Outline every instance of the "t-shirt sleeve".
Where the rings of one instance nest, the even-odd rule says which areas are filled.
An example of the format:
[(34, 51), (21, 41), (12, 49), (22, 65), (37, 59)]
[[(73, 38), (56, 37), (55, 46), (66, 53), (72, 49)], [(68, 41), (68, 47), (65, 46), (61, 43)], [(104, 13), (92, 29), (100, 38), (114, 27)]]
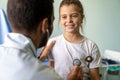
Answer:
[(100, 52), (97, 45), (95, 44), (94, 43), (92, 50), (91, 51), (93, 59), (93, 61), (91, 62), (89, 67), (92, 68), (96, 68), (100, 66), (101, 62), (101, 57)]

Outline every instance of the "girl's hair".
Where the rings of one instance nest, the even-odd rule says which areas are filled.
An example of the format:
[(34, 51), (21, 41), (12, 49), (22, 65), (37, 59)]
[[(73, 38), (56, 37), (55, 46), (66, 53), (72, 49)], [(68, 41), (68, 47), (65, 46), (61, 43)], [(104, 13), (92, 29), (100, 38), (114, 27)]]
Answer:
[[(79, 12), (83, 20), (84, 16), (84, 10), (82, 4), (79, 0), (62, 0), (61, 4), (60, 2), (59, 13), (60, 13), (60, 8), (65, 5), (71, 5), (71, 4), (75, 5), (79, 8)], [(83, 33), (83, 28), (81, 24), (81, 30)], [(59, 21), (60, 19), (60, 15), (59, 16)]]

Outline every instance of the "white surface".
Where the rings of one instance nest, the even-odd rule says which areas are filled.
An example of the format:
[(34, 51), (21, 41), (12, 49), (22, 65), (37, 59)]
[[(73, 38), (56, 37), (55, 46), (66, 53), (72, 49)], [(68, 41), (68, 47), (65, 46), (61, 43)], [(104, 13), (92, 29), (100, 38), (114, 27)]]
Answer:
[(104, 58), (113, 60), (120, 63), (120, 52), (115, 51), (111, 50), (105, 50), (104, 57)]

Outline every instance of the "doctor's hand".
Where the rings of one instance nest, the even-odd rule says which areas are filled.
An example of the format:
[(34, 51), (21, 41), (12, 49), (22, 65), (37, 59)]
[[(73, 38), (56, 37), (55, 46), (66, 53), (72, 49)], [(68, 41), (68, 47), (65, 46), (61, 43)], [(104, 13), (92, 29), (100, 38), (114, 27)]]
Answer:
[(55, 43), (55, 41), (53, 41), (48, 44), (50, 45), (46, 45), (45, 48), (44, 46), (40, 54), (39, 59), (42, 61), (44, 61), (48, 56), (51, 50)]
[(76, 66), (76, 64), (68, 75), (67, 78), (67, 80), (83, 80), (83, 72), (81, 67), (80, 66)]

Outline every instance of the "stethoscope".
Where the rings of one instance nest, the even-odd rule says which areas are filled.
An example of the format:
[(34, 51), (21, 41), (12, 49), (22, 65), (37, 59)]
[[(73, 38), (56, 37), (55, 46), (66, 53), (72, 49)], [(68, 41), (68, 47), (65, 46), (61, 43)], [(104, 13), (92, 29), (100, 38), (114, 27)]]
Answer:
[[(81, 62), (80, 59), (73, 59), (73, 65), (76, 66), (74, 65), (81, 66)], [(85, 59), (86, 62), (88, 62), (88, 67), (89, 69), (89, 65), (93, 60), (92, 56), (87, 56)]]
[[(76, 66), (81, 66), (82, 63), (81, 63), (80, 59), (76, 58), (74, 59), (69, 49), (68, 48), (67, 43), (66, 45), (67, 49), (69, 54), (73, 61), (73, 66), (78, 65)], [(85, 59), (86, 62), (88, 62), (88, 67), (89, 69), (89, 65), (93, 60), (92, 56), (87, 56)]]

